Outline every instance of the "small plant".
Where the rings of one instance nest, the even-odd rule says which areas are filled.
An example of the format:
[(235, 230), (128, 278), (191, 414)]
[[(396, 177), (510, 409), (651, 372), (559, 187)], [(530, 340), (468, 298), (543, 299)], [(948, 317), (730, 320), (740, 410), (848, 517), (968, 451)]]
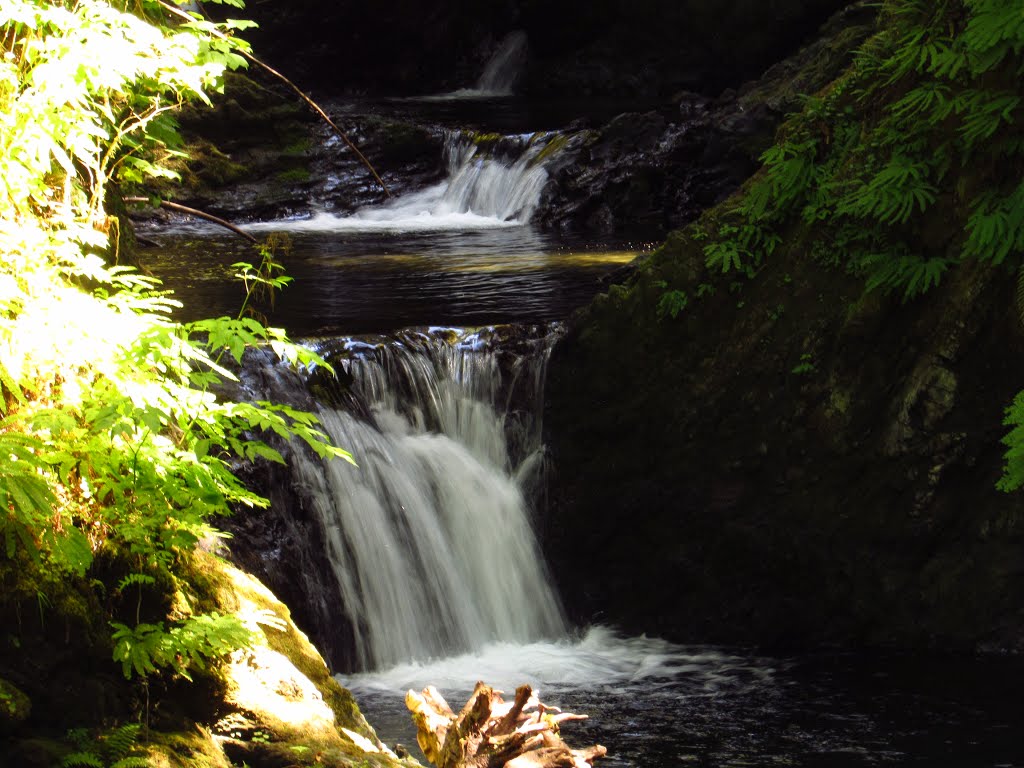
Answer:
[(714, 284), (706, 283), (700, 283), (697, 287), (696, 294), (697, 298), (703, 298), (706, 296), (713, 296), (716, 290)]
[(150, 762), (147, 758), (132, 754), (136, 749), (141, 726), (137, 724), (127, 724), (95, 736), (85, 729), (75, 729), (68, 732), (68, 740), (75, 746), (76, 751), (64, 758), (61, 764), (62, 768), (150, 768)]
[(809, 353), (803, 353), (800, 357), (800, 361), (790, 372), (794, 374), (804, 376), (814, 374), (817, 370), (813, 360), (813, 355)]
[[(662, 319), (668, 317), (674, 319), (686, 308), (689, 302), (689, 298), (686, 292), (678, 290), (666, 290), (661, 296), (657, 305), (656, 312), (658, 317)], [(656, 286), (660, 288), (667, 288), (667, 283), (664, 281), (657, 281)]]

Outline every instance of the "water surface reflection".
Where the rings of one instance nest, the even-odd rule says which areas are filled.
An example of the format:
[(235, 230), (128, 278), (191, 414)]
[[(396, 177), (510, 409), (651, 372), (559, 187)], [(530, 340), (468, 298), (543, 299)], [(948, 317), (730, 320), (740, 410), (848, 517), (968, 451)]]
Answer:
[[(294, 283), (278, 295), (273, 308), (262, 308), (271, 324), (285, 328), (294, 336), (333, 333), (383, 332), (415, 325), (448, 325), (471, 326), (515, 322), (535, 323), (563, 319), (575, 308), (584, 305), (603, 288), (599, 278), (636, 257), (636, 250), (556, 242), (522, 225), (457, 231), (416, 231), (300, 229), (290, 232), (291, 251), (280, 258)], [(240, 282), (232, 279), (234, 262), (259, 260), (252, 247), (240, 238), (222, 235), (202, 227), (194, 227), (151, 236), (160, 246), (143, 251), (143, 266), (187, 303), (177, 317), (186, 320), (237, 313), (244, 293)]]
[(1024, 744), (1019, 687), (1024, 665), (1020, 659), (981, 659), (915, 656), (876, 656), (828, 654), (777, 659), (735, 649), (681, 646), (649, 638), (622, 638), (603, 628), (594, 628), (573, 641), (493, 645), (474, 655), (403, 665), (391, 670), (341, 679), (354, 690), (364, 712), (386, 742), (415, 745), (414, 731), (401, 698), (405, 690), (434, 683), (457, 710), (480, 678), (510, 693), (524, 681), (540, 689), (542, 701), (591, 716), (588, 721), (566, 725), (564, 737), (572, 746), (599, 743), (609, 747), (609, 757), (596, 763), (607, 768), (794, 766), (798, 768), (861, 768), (869, 766), (917, 766), (932, 768), (1024, 767)]

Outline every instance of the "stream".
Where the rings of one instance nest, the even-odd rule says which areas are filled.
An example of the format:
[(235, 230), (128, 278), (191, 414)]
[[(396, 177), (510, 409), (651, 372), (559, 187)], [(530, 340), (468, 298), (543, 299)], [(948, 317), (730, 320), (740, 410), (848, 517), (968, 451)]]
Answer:
[[(956, 768), (1024, 766), (1020, 695), (1013, 681), (1024, 679), (1021, 660), (827, 654), (773, 657), (747, 649), (682, 646), (649, 637), (623, 637), (607, 626), (569, 627), (545, 568), (533, 523), (543, 511), (542, 405), (545, 364), (565, 318), (602, 288), (602, 279), (637, 256), (636, 244), (588, 242), (586, 237), (542, 233), (529, 224), (545, 182), (544, 140), (518, 133), (519, 152), (489, 155), (454, 132), (446, 145), (448, 177), (436, 186), (406, 192), (388, 204), (342, 216), (322, 211), (298, 218), (247, 225), (252, 233), (287, 232), (291, 243), (284, 262), (296, 284), (281, 293), (267, 319), (322, 351), (353, 382), (350, 388), (329, 397), (301, 377), (282, 371), (253, 386), (253, 395), (285, 398), (297, 390), (314, 395), (324, 428), (355, 456), (359, 469), (296, 454), (292, 468), (295, 491), (315, 513), (321, 536), (307, 544), (332, 566), (316, 600), (345, 634), (352, 654), (335, 668), (385, 742), (414, 748), (415, 738), (402, 698), (406, 689), (434, 684), (457, 710), (478, 679), (511, 693), (522, 682), (537, 686), (544, 701), (591, 717), (564, 730), (570, 744), (603, 743), (610, 751), (605, 766), (645, 768), (676, 766), (928, 766)], [(146, 252), (146, 268), (190, 301), (181, 319), (235, 313), (243, 295), (230, 264), (253, 259), (249, 245), (206, 224), (181, 223), (146, 233), (159, 246)], [(388, 107), (427, 119), (460, 112), (476, 98), (477, 110), (509, 102), (491, 87)], [(498, 109), (498, 130), (531, 121), (522, 111)]]

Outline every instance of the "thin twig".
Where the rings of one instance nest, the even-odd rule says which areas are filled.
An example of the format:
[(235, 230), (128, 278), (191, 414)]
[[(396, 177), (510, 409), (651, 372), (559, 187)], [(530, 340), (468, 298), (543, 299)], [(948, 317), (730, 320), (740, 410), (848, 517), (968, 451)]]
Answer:
[[(160, 200), (157, 205), (165, 209), (182, 213), (209, 221), (223, 227), (248, 240), (254, 244), (259, 245), (259, 241), (254, 236), (235, 225), (225, 220), (200, 210), (168, 201)], [(149, 203), (151, 199), (144, 197), (126, 197), (125, 203)]]
[[(370, 172), (382, 189), (386, 197), (391, 197), (390, 191), (371, 163), (347, 136), (315, 101), (284, 75), (262, 61), (252, 54), (240, 49), (236, 49), (238, 54), (280, 80), (292, 90), (331, 127)], [(195, 19), (183, 11), (167, 4), (161, 0), (160, 5), (166, 10), (192, 23)], [(224, 41), (231, 41), (230, 37), (215, 29), (210, 32)]]

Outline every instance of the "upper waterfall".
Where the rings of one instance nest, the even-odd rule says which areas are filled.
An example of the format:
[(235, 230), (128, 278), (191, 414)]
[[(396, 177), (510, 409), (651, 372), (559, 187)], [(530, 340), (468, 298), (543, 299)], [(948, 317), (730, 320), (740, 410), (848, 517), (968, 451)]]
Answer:
[(527, 49), (527, 36), (525, 32), (518, 30), (508, 34), (490, 59), (476, 85), (476, 91), (482, 95), (510, 95), (521, 73), (526, 59)]

